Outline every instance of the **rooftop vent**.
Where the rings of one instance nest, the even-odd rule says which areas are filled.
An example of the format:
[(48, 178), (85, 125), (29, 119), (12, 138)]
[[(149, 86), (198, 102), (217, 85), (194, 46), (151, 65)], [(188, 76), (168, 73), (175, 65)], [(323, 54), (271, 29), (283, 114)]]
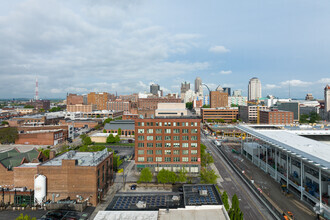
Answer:
[(140, 209), (146, 208), (146, 202), (144, 201), (140, 201), (135, 205)]
[(206, 190), (199, 190), (199, 195), (202, 196), (207, 196), (208, 195), (208, 191)]

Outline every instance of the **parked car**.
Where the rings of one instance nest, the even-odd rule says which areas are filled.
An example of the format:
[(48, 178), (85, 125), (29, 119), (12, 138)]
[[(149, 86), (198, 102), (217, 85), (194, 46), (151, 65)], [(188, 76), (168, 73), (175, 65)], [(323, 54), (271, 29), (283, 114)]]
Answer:
[(133, 184), (135, 185), (131, 185), (131, 190), (136, 190), (137, 186), (138, 185)]

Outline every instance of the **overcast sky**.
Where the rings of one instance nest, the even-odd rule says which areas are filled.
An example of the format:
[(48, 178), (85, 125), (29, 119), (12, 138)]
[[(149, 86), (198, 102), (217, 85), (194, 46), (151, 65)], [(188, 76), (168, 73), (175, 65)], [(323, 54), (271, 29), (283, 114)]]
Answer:
[(178, 1), (164, 0), (134, 0), (130, 1), (122, 0), (113, 1), (77, 0), (64, 1), (56, 0), (23, 0), (2, 1), (0, 11), (0, 98), (33, 97), (36, 74), (39, 81), (39, 93), (41, 98), (65, 97), (67, 92), (83, 94), (92, 91), (106, 91), (121, 94), (149, 91), (149, 84), (153, 82), (158, 83), (165, 92), (179, 92), (180, 82), (189, 81), (193, 85), (194, 79), (198, 76), (213, 89), (220, 85), (242, 90), (246, 96), (249, 78), (257, 77), (262, 81), (263, 96), (270, 94), (280, 97), (289, 97), (289, 83), (291, 87), (291, 97), (303, 97), (310, 92), (317, 98), (323, 98), (323, 89), (330, 80), (330, 0), (253, 0), (227, 1), (223, 0), (207, 1), (182, 0)]

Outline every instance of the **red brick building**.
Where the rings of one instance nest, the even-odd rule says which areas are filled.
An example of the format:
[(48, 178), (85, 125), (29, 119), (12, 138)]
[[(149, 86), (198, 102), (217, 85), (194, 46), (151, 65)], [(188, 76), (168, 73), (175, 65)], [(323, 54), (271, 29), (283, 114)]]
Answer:
[(201, 162), (200, 153), (200, 124), (201, 120), (199, 118), (187, 117), (177, 117), (175, 118), (135, 119), (135, 162), (137, 170), (139, 171), (145, 167), (149, 167), (152, 171), (157, 172), (164, 168), (170, 170), (177, 172), (184, 167), (190, 174), (199, 174)]
[(67, 105), (67, 112), (86, 112), (84, 113), (92, 112), (96, 110), (97, 110), (97, 105), (93, 104), (86, 105), (80, 104), (77, 104), (73, 105)]
[(92, 104), (97, 105), (97, 110), (107, 110), (107, 103), (110, 98), (110, 94), (106, 92), (98, 93), (92, 92), (87, 95), (87, 104)]
[(211, 108), (226, 107), (228, 106), (228, 93), (224, 92), (216, 91), (211, 91), (210, 94), (210, 106)]
[(82, 95), (72, 94), (68, 94), (67, 96), (67, 100), (66, 104), (69, 105), (73, 105), (82, 104), (80, 105), (84, 104), (83, 100), (83, 96)]
[(238, 108), (202, 108), (201, 114), (202, 116), (203, 122), (210, 120), (214, 121), (215, 120), (219, 120), (221, 119), (228, 123), (234, 122), (232, 121), (238, 119)]
[(261, 111), (260, 112), (260, 123), (263, 124), (289, 124), (293, 123), (294, 119), (294, 112), (276, 110), (275, 108), (275, 110)]
[(155, 110), (157, 109), (158, 103), (181, 103), (181, 99), (175, 98), (160, 98), (156, 97), (158, 98), (139, 98), (138, 103), (138, 115), (142, 115), (143, 117), (148, 118), (152, 116), (155, 116)]
[(65, 140), (65, 131), (62, 129), (57, 129), (53, 130), (44, 130), (28, 131), (24, 133), (19, 133), (18, 138), (15, 142), (15, 144), (37, 145), (56, 145), (64, 142)]
[(114, 101), (110, 101), (106, 104), (108, 105), (108, 110), (119, 111), (130, 112), (131, 107), (131, 103), (128, 101), (126, 101), (118, 99)]
[(122, 117), (123, 120), (133, 120), (138, 119), (138, 114), (124, 114)]

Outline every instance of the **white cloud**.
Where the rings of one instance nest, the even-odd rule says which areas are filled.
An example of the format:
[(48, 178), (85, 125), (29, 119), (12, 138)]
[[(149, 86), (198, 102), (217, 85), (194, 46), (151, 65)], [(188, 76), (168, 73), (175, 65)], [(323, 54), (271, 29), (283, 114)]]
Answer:
[(230, 52), (230, 50), (226, 48), (224, 47), (226, 46), (222, 46), (218, 45), (220, 46), (214, 46), (210, 48), (209, 47), (209, 52), (218, 53), (225, 53)]
[(314, 83), (310, 82), (307, 82), (299, 80), (289, 80), (287, 81), (286, 81), (279, 83), (283, 86), (287, 86), (289, 85), (293, 87), (305, 87)]
[(280, 88), (280, 86), (273, 84), (267, 84), (263, 87), (266, 89), (271, 89)]
[(330, 78), (323, 78), (319, 80), (318, 79), (317, 83), (326, 84), (330, 84)]
[(222, 70), (221, 72), (220, 70), (220, 74), (222, 74), (227, 75), (232, 73), (232, 71), (230, 70), (224, 71), (226, 70)]

